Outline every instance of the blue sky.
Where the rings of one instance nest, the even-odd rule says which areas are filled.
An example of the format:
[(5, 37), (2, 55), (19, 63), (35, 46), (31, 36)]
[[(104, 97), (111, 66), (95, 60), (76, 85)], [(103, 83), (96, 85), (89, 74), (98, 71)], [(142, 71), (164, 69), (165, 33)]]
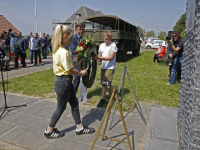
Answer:
[[(133, 0), (71, 0), (36, 0), (37, 2), (38, 30), (41, 30), (46, 33), (52, 34), (53, 23), (52, 25), (53, 19), (63, 21), (70, 17), (73, 13), (83, 5), (95, 10), (100, 10), (106, 15), (116, 15), (121, 18), (137, 26), (140, 26), (145, 29), (146, 23), (146, 18), (140, 18), (140, 16), (145, 16), (147, 19), (147, 31), (152, 30), (157, 31), (168, 31), (172, 29), (176, 22), (180, 17), (186, 10), (186, 4), (187, 0)], [(36, 32), (35, 17), (35, 7), (34, 0), (0, 0), (0, 14), (4, 15), (13, 25), (25, 35), (30, 31)], [(156, 24), (159, 24), (158, 29)]]

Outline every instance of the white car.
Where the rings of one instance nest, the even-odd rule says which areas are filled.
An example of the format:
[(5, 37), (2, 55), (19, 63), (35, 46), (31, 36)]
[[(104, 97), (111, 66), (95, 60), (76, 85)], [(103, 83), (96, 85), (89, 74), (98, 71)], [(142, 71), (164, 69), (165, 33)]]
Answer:
[(159, 48), (159, 44), (162, 44), (162, 46), (167, 47), (167, 42), (166, 42), (162, 40), (154, 40), (153, 42), (145, 44), (145, 48), (149, 49), (154, 48)]

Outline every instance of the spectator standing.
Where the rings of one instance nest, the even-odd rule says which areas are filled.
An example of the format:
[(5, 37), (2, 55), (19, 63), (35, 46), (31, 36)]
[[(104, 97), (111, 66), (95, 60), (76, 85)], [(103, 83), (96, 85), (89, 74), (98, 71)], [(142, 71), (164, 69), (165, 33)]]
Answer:
[(184, 39), (181, 38), (180, 33), (181, 32), (175, 31), (173, 32), (174, 42), (173, 39), (169, 40), (169, 47), (170, 45), (169, 49), (171, 49), (175, 52), (177, 52), (177, 55), (175, 56), (171, 72), (169, 83), (166, 84), (170, 85), (168, 84), (173, 84), (175, 83), (176, 73), (178, 71), (179, 67), (182, 68), (183, 57), (182, 59), (184, 48)]
[(17, 33), (17, 36), (14, 36), (12, 41), (11, 44), (12, 49), (13, 47), (14, 53), (15, 67), (17, 70), (18, 66), (18, 60), (19, 54), (22, 60), (22, 65), (24, 69), (26, 67), (25, 58), (25, 54), (27, 46), (27, 42), (25, 38), (21, 36), (23, 35), (22, 34), (19, 30)]
[(9, 36), (5, 35), (8, 33), (4, 31), (2, 33), (3, 37), (4, 35), (5, 44), (4, 49), (7, 57), (8, 56), (9, 56), (10, 51), (11, 53), (10, 46), (10, 36), (8, 35)]
[[(76, 34), (73, 35), (75, 36), (73, 36), (71, 44), (69, 45), (72, 53), (72, 59), (75, 54), (76, 48), (80, 42), (82, 38), (83, 34), (84, 36), (85, 24), (81, 22), (78, 22), (75, 27), (76, 29)], [(73, 85), (75, 92), (76, 94), (80, 83), (80, 76), (78, 76), (74, 75)], [(75, 68), (79, 71), (82, 69), (79, 67)], [(90, 102), (90, 99), (87, 98), (87, 102)], [(88, 69), (88, 73), (89, 75), (89, 71)]]
[[(7, 58), (6, 53), (5, 53), (3, 45), (5, 44), (5, 41), (2, 40), (4, 40), (4, 36), (2, 34), (0, 37), (0, 59), (1, 61), (6, 63), (5, 66), (5, 71), (8, 71), (9, 69), (9, 58)], [(1, 65), (0, 68), (1, 70)]]
[(32, 37), (29, 43), (29, 49), (32, 49), (33, 52), (35, 57), (33, 58), (35, 58), (35, 62), (33, 66), (37, 66), (37, 54), (39, 58), (39, 63), (41, 66), (41, 59), (40, 50), (41, 42), (39, 38), (38, 37), (38, 33), (36, 33), (33, 35), (33, 39)]
[(41, 39), (40, 37), (40, 41), (42, 44), (42, 53), (43, 59), (46, 59), (47, 57), (47, 38), (45, 37), (45, 33), (43, 33)]
[(47, 54), (48, 56), (50, 51), (52, 54), (52, 48), (51, 37), (50, 39), (49, 34), (46, 34), (47, 42)]
[[(29, 43), (33, 36), (31, 31), (30, 31), (28, 36), (27, 37), (27, 47), (29, 47)], [(30, 63), (33, 64), (33, 53), (32, 49), (29, 48), (30, 54)]]
[(111, 85), (114, 73), (116, 67), (115, 62), (116, 64), (116, 54), (118, 49), (116, 45), (116, 44), (111, 41), (112, 37), (111, 31), (104, 31), (103, 35), (104, 37), (104, 43), (102, 43), (99, 47), (99, 51), (98, 56), (93, 57), (93, 59), (97, 59), (102, 60), (101, 71), (101, 75), (102, 93), (102, 97), (97, 106), (97, 108), (102, 107), (105, 102), (105, 97), (107, 90), (107, 88), (108, 86), (111, 92), (113, 91), (113, 86)]

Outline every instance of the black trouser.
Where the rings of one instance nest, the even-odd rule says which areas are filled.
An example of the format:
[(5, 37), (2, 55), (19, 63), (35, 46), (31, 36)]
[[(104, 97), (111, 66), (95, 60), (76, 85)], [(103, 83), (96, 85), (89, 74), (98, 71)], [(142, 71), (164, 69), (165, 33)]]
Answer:
[(15, 68), (18, 68), (18, 60), (19, 54), (22, 60), (22, 66), (25, 67), (26, 67), (25, 58), (25, 53), (22, 53), (22, 51), (17, 49), (15, 49), (14, 52)]
[(35, 64), (37, 64), (37, 54), (39, 58), (39, 63), (41, 63), (41, 60), (40, 49), (38, 50), (33, 50), (35, 60)]
[(47, 54), (47, 46), (42, 46), (42, 54), (43, 58), (46, 58)]
[(58, 77), (57, 75), (56, 78), (54, 85), (54, 89), (57, 95), (57, 107), (51, 118), (51, 120), (49, 126), (53, 128), (54, 128), (59, 119), (66, 108), (67, 104), (68, 101), (70, 103), (72, 115), (76, 125), (80, 124), (81, 122), (79, 108), (79, 103), (76, 97), (76, 95), (73, 87), (72, 82), (73, 77), (70, 75), (65, 75)]
[(155, 54), (153, 60), (154, 64), (155, 63), (156, 58), (158, 62), (158, 55), (160, 54)]
[(6, 45), (4, 48), (6, 55), (7, 56), (9, 56), (10, 51), (11, 53), (10, 46), (11, 45)]

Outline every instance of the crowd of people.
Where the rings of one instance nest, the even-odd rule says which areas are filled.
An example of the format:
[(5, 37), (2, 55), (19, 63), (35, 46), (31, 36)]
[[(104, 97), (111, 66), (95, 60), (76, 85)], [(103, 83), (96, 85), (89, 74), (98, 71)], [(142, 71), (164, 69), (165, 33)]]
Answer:
[[(43, 59), (46, 59), (50, 52), (52, 53), (52, 44), (51, 39), (48, 34), (43, 33), (41, 38), (38, 37), (38, 33), (35, 33), (29, 32), (29, 35), (25, 38), (20, 31), (14, 32), (9, 32), (3, 31), (0, 36), (0, 57), (3, 62), (5, 62), (5, 70), (7, 71), (11, 70), (9, 68), (9, 60), (13, 59), (12, 58), (11, 52), (14, 53), (14, 67), (15, 69), (19, 69), (18, 59), (20, 56), (21, 60), (21, 63), (23, 68), (25, 68), (27, 67), (26, 62), (26, 54), (27, 48), (30, 52), (30, 63), (32, 64), (36, 67), (37, 63), (39, 57), (39, 64), (41, 64), (41, 51)], [(35, 58), (34, 65), (33, 63), (33, 54)]]

